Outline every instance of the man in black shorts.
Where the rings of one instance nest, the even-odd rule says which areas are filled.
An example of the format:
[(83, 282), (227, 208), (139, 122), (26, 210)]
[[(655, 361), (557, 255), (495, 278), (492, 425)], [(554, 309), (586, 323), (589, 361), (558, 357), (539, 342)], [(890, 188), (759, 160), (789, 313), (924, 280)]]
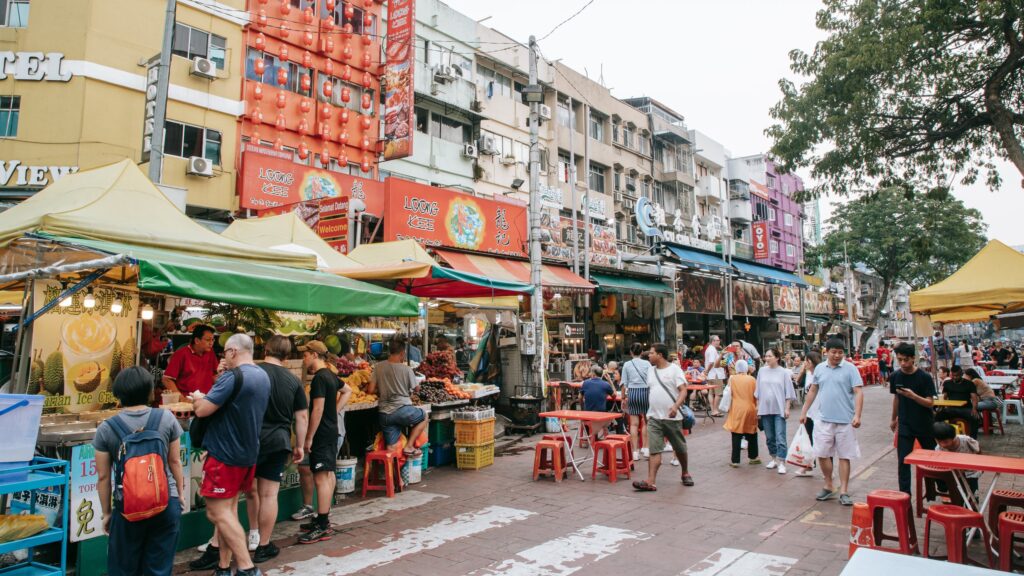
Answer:
[(310, 387), (309, 422), (303, 447), (308, 455), (308, 467), (312, 473), (316, 490), (316, 517), (314, 521), (301, 527), (308, 531), (299, 536), (298, 543), (311, 544), (331, 538), (333, 532), (330, 526), (329, 515), (336, 483), (335, 470), (338, 451), (338, 412), (347, 404), (352, 390), (341, 381), (325, 362), (328, 352), (326, 345), (319, 341), (313, 340), (297, 349), (303, 353), (303, 365), (306, 373), (314, 375)]

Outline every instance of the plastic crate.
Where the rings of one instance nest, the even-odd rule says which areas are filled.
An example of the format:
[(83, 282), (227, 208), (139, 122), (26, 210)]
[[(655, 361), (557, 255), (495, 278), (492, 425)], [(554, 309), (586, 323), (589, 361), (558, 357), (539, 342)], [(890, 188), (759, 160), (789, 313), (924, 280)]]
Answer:
[(431, 444), (429, 455), (429, 467), (435, 467), (447, 465), (453, 462), (455, 458), (455, 447), (452, 443), (442, 444)]
[(456, 445), (456, 461), (458, 469), (471, 469), (476, 470), (493, 464), (494, 460), (494, 441), (487, 444), (474, 446)]
[(455, 422), (455, 444), (462, 446), (476, 446), (494, 442), (495, 417), (487, 420), (475, 421), (459, 421)]
[(429, 425), (428, 432), (428, 437), (430, 442), (435, 445), (453, 443), (455, 439), (453, 426), (451, 421), (445, 420), (432, 420)]
[(452, 411), (452, 419), (455, 421), (477, 421), (491, 419), (495, 418), (495, 412), (493, 407), (488, 409), (480, 411)]
[(429, 464), (430, 444), (429, 442), (420, 447), (423, 453), (423, 456), (421, 460), (422, 464), (422, 470), (425, 471), (429, 468)]

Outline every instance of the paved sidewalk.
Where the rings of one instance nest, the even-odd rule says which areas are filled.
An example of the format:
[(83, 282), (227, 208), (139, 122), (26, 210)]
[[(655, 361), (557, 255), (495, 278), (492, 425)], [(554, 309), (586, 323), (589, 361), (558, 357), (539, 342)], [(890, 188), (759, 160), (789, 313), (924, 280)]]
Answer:
[[(586, 575), (620, 575), (624, 573), (728, 575), (752, 574), (837, 575), (848, 557), (851, 509), (832, 501), (819, 503), (812, 496), (821, 486), (821, 479), (783, 476), (758, 466), (729, 467), (729, 434), (717, 423), (699, 423), (688, 441), (694, 487), (681, 486), (678, 469), (664, 462), (655, 493), (636, 493), (628, 481), (589, 480), (569, 479), (557, 484), (551, 479), (531, 481), (534, 436), (523, 441), (524, 450), (497, 457), (494, 465), (479, 471), (460, 471), (450, 467), (427, 470), (421, 483), (395, 498), (349, 499), (331, 515), (340, 532), (330, 541), (308, 546), (294, 545), (294, 522), (284, 523), (275, 535), (282, 555), (261, 567), (269, 574), (471, 575), (475, 574), (565, 575), (584, 570)], [(889, 423), (891, 397), (886, 389), (875, 387), (865, 389), (864, 423), (858, 433), (863, 457), (855, 463), (851, 491), (856, 501), (864, 501), (867, 491), (896, 487), (896, 463)], [(1022, 426), (1009, 425), (1007, 437), (983, 437), (982, 446), (989, 453), (1024, 453)], [(646, 478), (646, 462), (640, 462), (633, 478)], [(788, 425), (791, 439), (798, 423), (795, 409)], [(1002, 485), (1009, 486), (1022, 479), (1005, 478)]]

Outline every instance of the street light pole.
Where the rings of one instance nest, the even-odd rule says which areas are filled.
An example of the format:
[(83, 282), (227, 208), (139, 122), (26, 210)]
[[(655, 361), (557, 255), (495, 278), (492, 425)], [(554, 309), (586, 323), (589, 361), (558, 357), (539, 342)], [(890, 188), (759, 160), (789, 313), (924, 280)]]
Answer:
[(543, 308), (541, 280), (542, 261), (541, 246), (541, 215), (539, 191), (540, 163), (539, 136), (539, 107), (543, 94), (538, 84), (538, 55), (536, 39), (531, 35), (529, 41), (529, 60), (530, 108), (529, 121), (530, 143), (529, 172), (529, 193), (530, 243), (529, 250), (531, 274), (531, 283), (534, 289), (531, 301), (531, 318), (534, 329), (535, 353), (533, 357), (533, 382), (535, 388), (542, 390), (544, 385), (544, 375)]
[(161, 183), (164, 152), (164, 134), (169, 86), (173, 39), (176, 17), (176, 8), (177, 0), (167, 0), (165, 12), (164, 32), (159, 60), (157, 81), (153, 115), (153, 131), (150, 149), (148, 176), (153, 183), (157, 184)]

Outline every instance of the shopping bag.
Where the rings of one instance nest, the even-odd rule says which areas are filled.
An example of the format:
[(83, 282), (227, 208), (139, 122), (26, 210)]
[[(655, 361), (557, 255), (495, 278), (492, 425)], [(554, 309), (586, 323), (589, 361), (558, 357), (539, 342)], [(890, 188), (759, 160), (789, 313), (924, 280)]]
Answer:
[(815, 464), (815, 459), (813, 455), (813, 449), (810, 438), (805, 429), (802, 425), (798, 427), (797, 432), (788, 450), (787, 463), (796, 466), (806, 468), (813, 468)]
[(722, 398), (718, 407), (720, 412), (728, 412), (731, 406), (731, 386), (726, 385)]

